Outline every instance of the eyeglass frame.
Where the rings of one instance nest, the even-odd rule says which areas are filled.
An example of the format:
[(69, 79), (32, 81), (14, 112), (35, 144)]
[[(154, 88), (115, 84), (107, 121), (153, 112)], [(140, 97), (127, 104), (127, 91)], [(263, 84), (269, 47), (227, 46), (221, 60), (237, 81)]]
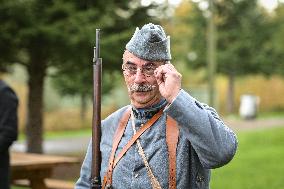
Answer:
[[(145, 76), (150, 76), (154, 75), (154, 71), (161, 65), (166, 63), (167, 62), (162, 62), (162, 64), (158, 65), (157, 65), (153, 62), (148, 62), (143, 65), (141, 66), (143, 67), (138, 67), (135, 63), (128, 61), (127, 62), (122, 64), (122, 71), (125, 72), (126, 72), (132, 76), (136, 75), (139, 69), (141, 71), (141, 75), (142, 74)], [(135, 67), (136, 67), (135, 70), (132, 71), (126, 68), (127, 64), (128, 65)], [(152, 67), (152, 68), (148, 74), (145, 67), (147, 66)]]

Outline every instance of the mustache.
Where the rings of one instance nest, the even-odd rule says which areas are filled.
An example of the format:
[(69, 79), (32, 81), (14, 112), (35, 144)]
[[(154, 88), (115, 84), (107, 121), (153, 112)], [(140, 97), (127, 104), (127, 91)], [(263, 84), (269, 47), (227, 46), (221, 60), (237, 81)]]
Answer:
[(133, 84), (128, 87), (128, 91), (133, 92), (147, 92), (152, 90), (157, 87), (155, 85), (145, 84), (137, 84), (135, 83)]

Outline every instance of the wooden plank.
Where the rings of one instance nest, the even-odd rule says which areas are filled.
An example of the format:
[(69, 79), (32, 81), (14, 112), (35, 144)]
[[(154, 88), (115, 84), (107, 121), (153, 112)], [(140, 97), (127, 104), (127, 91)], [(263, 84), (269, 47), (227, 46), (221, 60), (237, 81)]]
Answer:
[(13, 180), (22, 179), (28, 179), (32, 180), (36, 179), (39, 180), (43, 180), (44, 178), (48, 178), (52, 176), (52, 168), (41, 168), (43, 169), (32, 170), (28, 171), (24, 170), (23, 171), (19, 170), (13, 170), (11, 175), (11, 179)]
[(51, 179), (46, 179), (46, 184), (49, 189), (74, 189), (75, 183), (68, 181), (61, 180)]
[[(56, 179), (45, 179), (45, 183), (47, 188), (50, 189), (73, 189), (75, 184), (74, 182), (62, 180)], [(15, 180), (13, 183), (13, 185), (18, 186), (27, 187), (31, 186), (31, 185), (30, 181), (25, 179), (20, 179), (22, 180)]]
[[(76, 158), (60, 156), (54, 156), (41, 154), (21, 153), (17, 153), (13, 152), (15, 153), (11, 153), (11, 178), (12, 182), (18, 179), (24, 179), (29, 182), (29, 186), (34, 189), (40, 189), (53, 188), (45, 185), (45, 181), (46, 179), (51, 177), (53, 169), (61, 165), (70, 165), (79, 163), (79, 160)], [(58, 186), (59, 184), (58, 182), (56, 183), (52, 185)], [(63, 183), (63, 186), (67, 185), (67, 183)], [(62, 187), (58, 187), (58, 188), (65, 189)], [(48, 180), (46, 182), (50, 184)]]
[(21, 170), (28, 170), (40, 168), (48, 167), (52, 166), (53, 167), (58, 165), (75, 164), (80, 162), (77, 158), (60, 156), (55, 156), (39, 154), (26, 153), (22, 153), (14, 152), (12, 153), (11, 154), (11, 169), (14, 170), (20, 169)]

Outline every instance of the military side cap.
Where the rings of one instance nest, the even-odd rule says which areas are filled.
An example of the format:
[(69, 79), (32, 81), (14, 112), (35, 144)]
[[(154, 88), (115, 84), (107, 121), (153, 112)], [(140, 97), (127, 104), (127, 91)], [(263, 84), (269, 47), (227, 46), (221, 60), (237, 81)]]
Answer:
[(156, 25), (151, 23), (144, 25), (140, 30), (137, 26), (136, 30), (131, 39), (126, 45), (126, 50), (127, 50), (136, 56), (142, 59), (152, 61), (166, 61), (171, 60), (170, 45), (170, 37), (166, 35), (163, 29), (160, 25)]

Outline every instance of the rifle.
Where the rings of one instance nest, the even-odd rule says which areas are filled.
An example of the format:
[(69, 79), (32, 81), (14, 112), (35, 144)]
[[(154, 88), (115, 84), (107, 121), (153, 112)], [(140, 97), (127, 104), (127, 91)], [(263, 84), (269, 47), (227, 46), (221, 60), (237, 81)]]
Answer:
[(91, 178), (91, 189), (101, 189), (101, 181), (100, 175), (101, 157), (100, 149), (101, 131), (101, 82), (102, 62), (102, 58), (100, 58), (100, 29), (96, 29), (96, 45), (94, 48), (93, 69), (93, 108), (92, 129), (92, 157)]

